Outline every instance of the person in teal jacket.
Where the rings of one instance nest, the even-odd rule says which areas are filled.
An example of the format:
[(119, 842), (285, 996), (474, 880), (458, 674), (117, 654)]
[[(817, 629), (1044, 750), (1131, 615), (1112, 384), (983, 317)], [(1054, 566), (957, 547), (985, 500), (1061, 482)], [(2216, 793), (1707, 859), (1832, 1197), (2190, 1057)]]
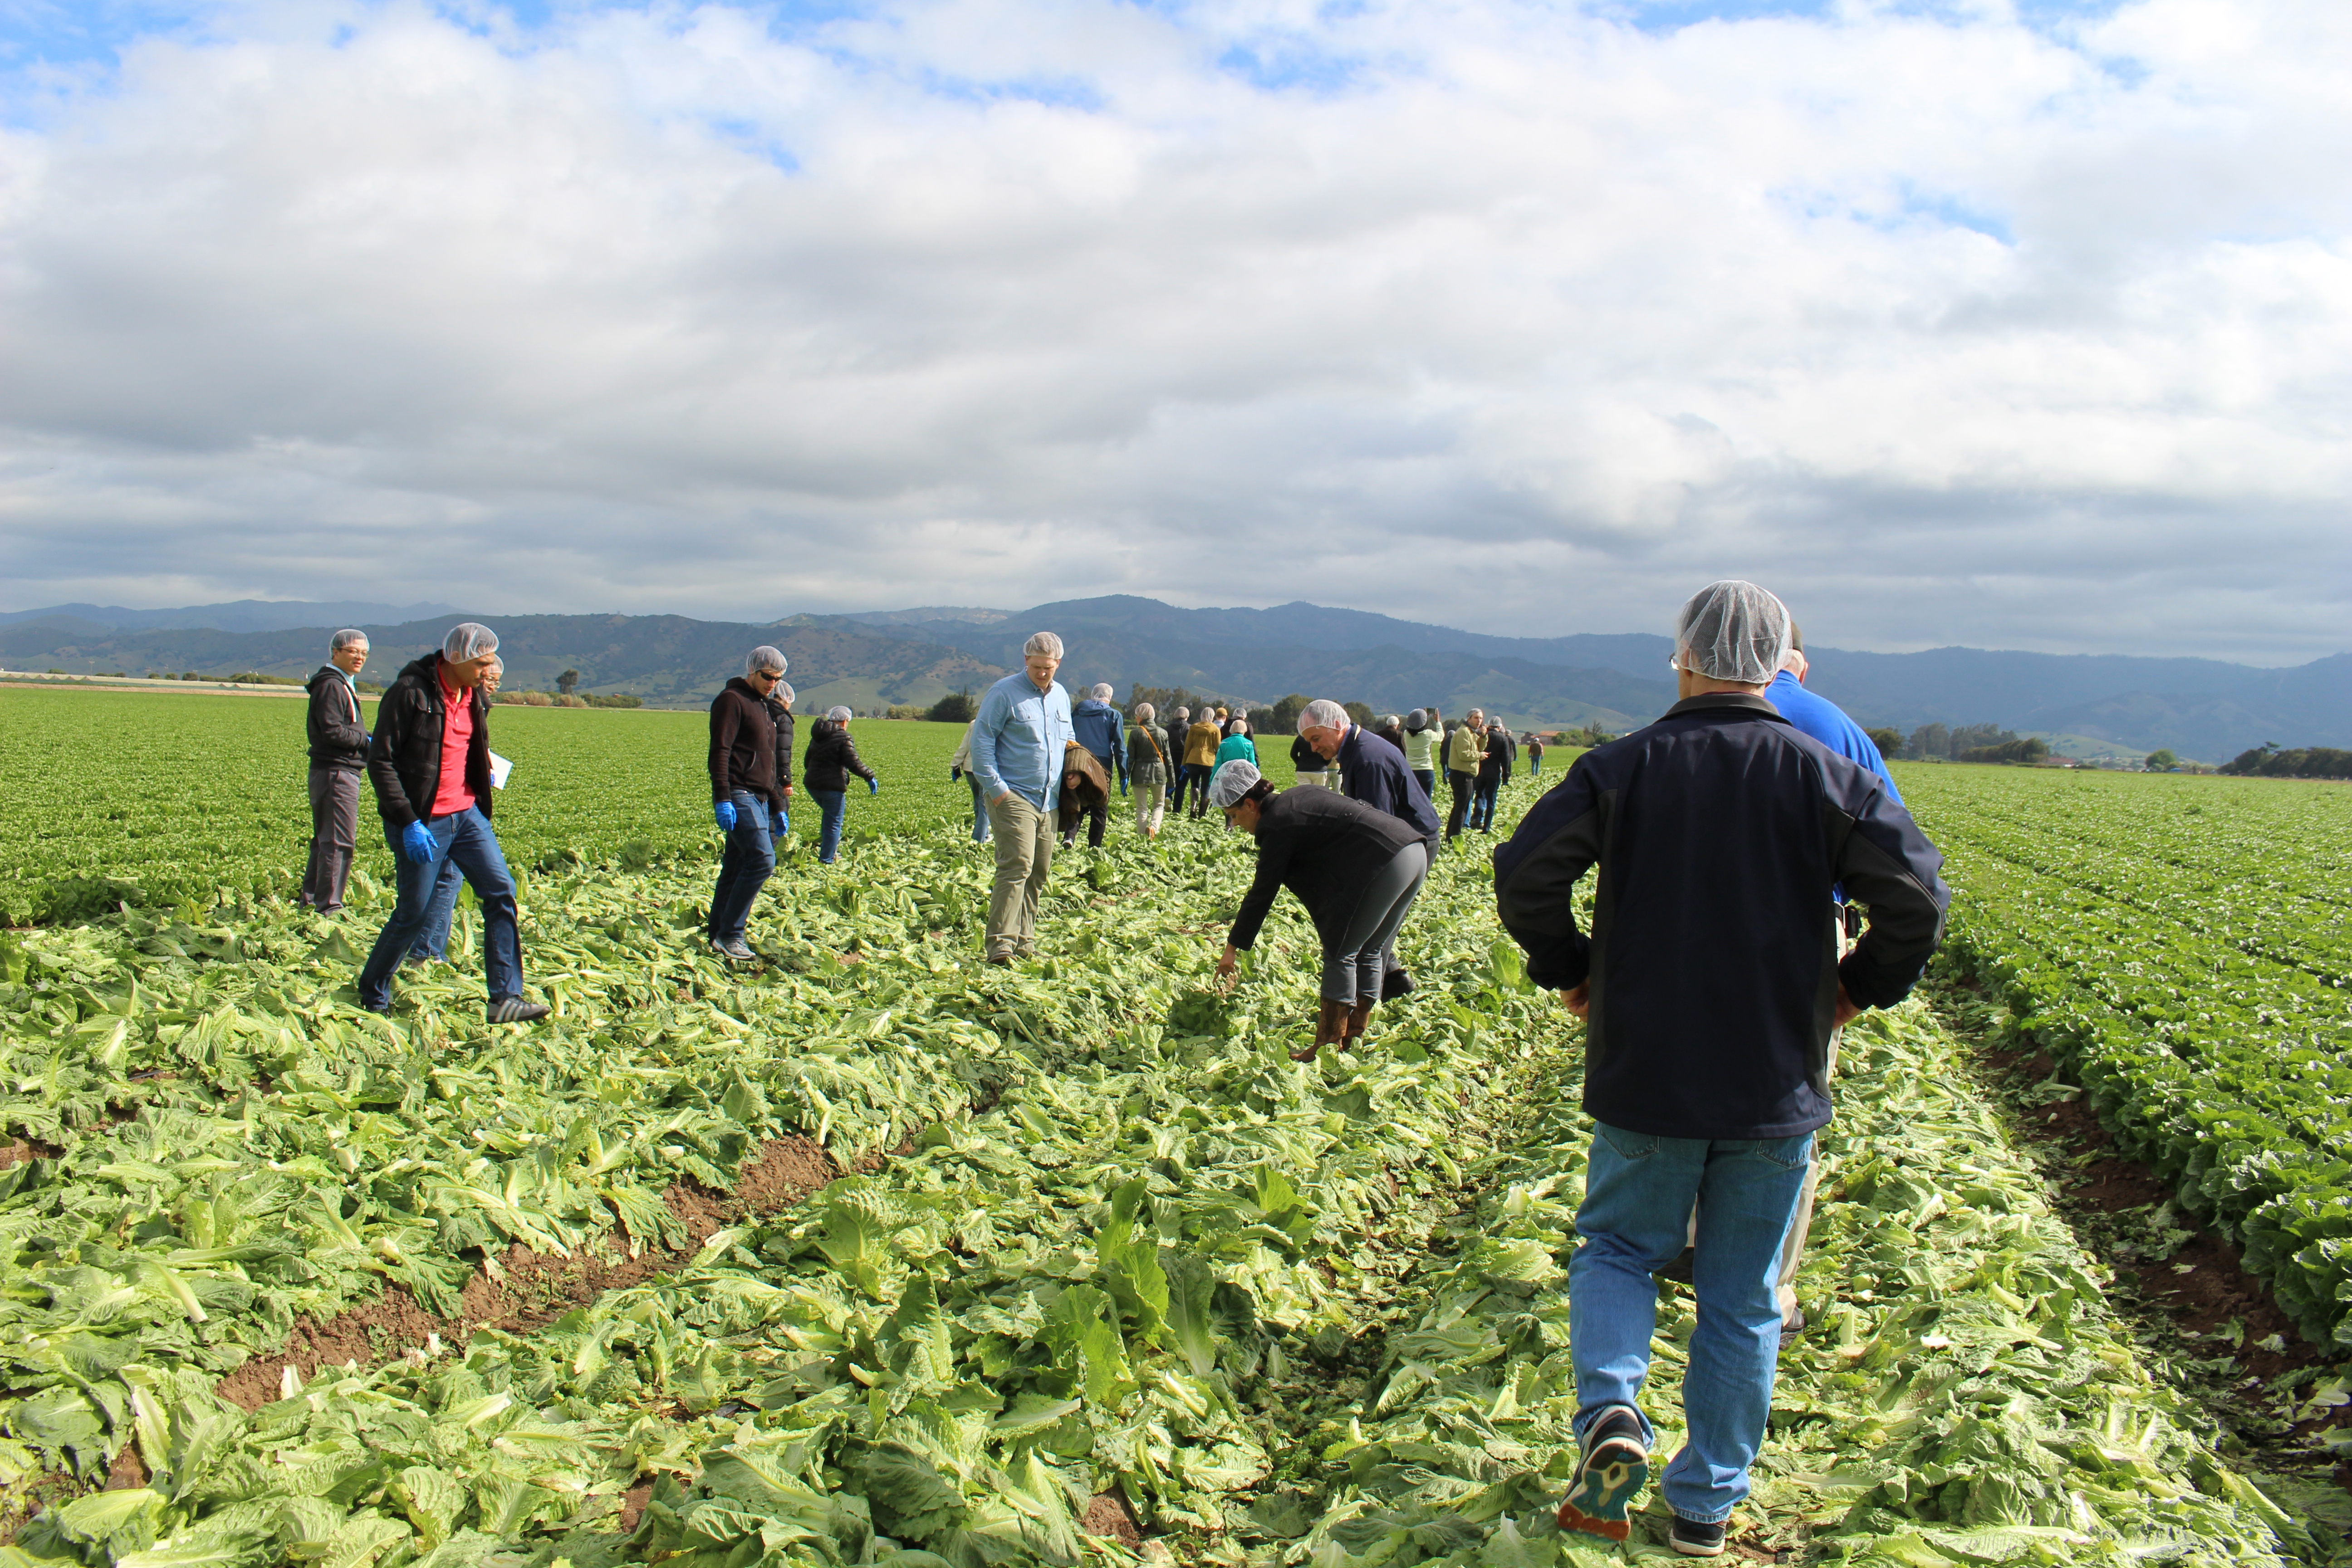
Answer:
[(1254, 768), (1260, 766), (1257, 751), (1249, 732), (1246, 719), (1236, 716), (1230, 721), (1226, 738), (1221, 742), (1216, 754), (1216, 765), (1221, 766), (1226, 763), (1237, 759), (1247, 760)]

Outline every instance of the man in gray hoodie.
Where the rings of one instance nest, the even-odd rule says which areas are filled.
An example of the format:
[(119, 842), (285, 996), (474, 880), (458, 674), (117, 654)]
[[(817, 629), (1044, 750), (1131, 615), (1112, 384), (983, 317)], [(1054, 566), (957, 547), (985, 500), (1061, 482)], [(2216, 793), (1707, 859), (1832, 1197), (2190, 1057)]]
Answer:
[(346, 627), (331, 637), (329, 660), (305, 683), (310, 698), (306, 723), (310, 763), (308, 785), (313, 825), (307, 866), (299, 898), (301, 906), (330, 915), (341, 910), (355, 849), (357, 805), (370, 737), (356, 692), (355, 679), (369, 657), (369, 642), (364, 631)]

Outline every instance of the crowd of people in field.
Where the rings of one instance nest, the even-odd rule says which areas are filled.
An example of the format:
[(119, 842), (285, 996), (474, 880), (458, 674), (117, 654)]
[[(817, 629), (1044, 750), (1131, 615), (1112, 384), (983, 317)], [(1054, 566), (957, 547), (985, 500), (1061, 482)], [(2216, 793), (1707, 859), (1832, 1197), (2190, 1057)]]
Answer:
[[(1564, 1528), (1621, 1542), (1651, 1469), (1655, 1433), (1640, 1408), (1662, 1275), (1690, 1280), (1699, 1308), (1683, 1391), (1686, 1436), (1661, 1478), (1677, 1552), (1718, 1556), (1765, 1432), (1780, 1344), (1805, 1326), (1791, 1286), (1813, 1207), (1813, 1135), (1828, 1122), (1839, 1032), (1859, 1011), (1902, 1001), (1939, 942), (1949, 891), (1876, 746), (1843, 712), (1808, 689), (1801, 636), (1780, 600), (1753, 583), (1712, 583), (1680, 607), (1671, 660), (1679, 699), (1654, 722), (1582, 753), (1492, 850), (1496, 912), (1536, 981), (1583, 1023), (1582, 1107), (1595, 1121), (1570, 1273), (1580, 1457), (1558, 1514)], [(1212, 810), (1255, 842), (1255, 871), (1214, 967), (1228, 983), (1286, 888), (1308, 911), (1321, 948), (1318, 1006), (1301, 1062), (1361, 1046), (1376, 1008), (1414, 991), (1397, 945), (1433, 866), (1466, 832), (1494, 835), (1501, 794), (1522, 758), (1539, 775), (1543, 746), (1475, 707), (1456, 724), (1431, 707), (1367, 724), (1330, 699), (1307, 703), (1287, 752), (1296, 783), (1276, 788), (1244, 714), (1222, 708), (1119, 710), (1107, 684), (1075, 703), (1058, 680), (1062, 640), (1042, 631), (1026, 639), (1023, 667), (985, 691), (950, 764), (995, 860), (982, 957), (1003, 966), (1031, 957), (1056, 847), (1103, 843), (1117, 788), (1144, 839)], [(313, 841), (301, 899), (325, 913), (340, 909), (355, 845), (359, 774), (367, 774), (397, 868), (395, 904), (357, 978), (361, 1005), (385, 1012), (399, 967), (442, 952), (460, 882), (479, 902), (489, 1021), (530, 1022), (550, 1009), (523, 996), (514, 889), (489, 819), (504, 765), (488, 749), (488, 700), (499, 676), (496, 635), (470, 622), (400, 672), (367, 726), (352, 682), (368, 657), (363, 635), (342, 631), (309, 688)], [(752, 961), (746, 924), (790, 822), (794, 721), (783, 654), (761, 646), (709, 707), (711, 813), (726, 837), (706, 924), (709, 942), (727, 960)], [(879, 791), (837, 706), (812, 725), (800, 782), (819, 805), (819, 860), (836, 858), (850, 779)], [(1573, 902), (1586, 875), (1596, 875), (1589, 929)]]

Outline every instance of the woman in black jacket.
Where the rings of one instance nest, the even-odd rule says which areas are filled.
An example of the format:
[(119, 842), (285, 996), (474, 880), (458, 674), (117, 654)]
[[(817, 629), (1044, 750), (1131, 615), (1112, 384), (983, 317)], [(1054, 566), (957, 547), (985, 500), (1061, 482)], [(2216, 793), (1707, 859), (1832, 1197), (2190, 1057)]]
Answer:
[(812, 737), (803, 759), (803, 784), (821, 807), (822, 822), (819, 845), (821, 863), (831, 864), (836, 859), (845, 808), (846, 782), (852, 774), (867, 782), (869, 795), (879, 793), (878, 778), (860, 759), (847, 729), (853, 716), (848, 707), (835, 706), (812, 726)]
[(1423, 836), (1411, 824), (1328, 789), (1297, 788), (1278, 795), (1245, 760), (1223, 763), (1210, 783), (1210, 801), (1223, 810), (1229, 825), (1257, 838), (1257, 875), (1234, 921), (1216, 971), (1222, 978), (1233, 974), (1239, 952), (1251, 948), (1279, 889), (1286, 886), (1309, 910), (1322, 945), (1320, 1006), (1313, 1046), (1293, 1052), (1294, 1059), (1311, 1060), (1327, 1043), (1346, 1047), (1362, 1037), (1381, 991), (1384, 951), (1402, 924), (1429, 870)]

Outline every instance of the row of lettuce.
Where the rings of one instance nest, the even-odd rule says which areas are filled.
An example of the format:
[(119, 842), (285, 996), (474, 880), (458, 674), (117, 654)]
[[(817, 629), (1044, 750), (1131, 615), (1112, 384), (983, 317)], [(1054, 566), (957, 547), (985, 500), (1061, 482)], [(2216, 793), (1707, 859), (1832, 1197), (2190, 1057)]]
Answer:
[(2007, 1003), (2019, 1032), (2040, 1044), (2125, 1150), (2175, 1185), (2182, 1202), (2223, 1229), (2311, 1341), (2352, 1346), (2352, 902), (2344, 873), (2348, 816), (2342, 792), (2320, 785), (2135, 779), (2021, 788), (1979, 773), (1906, 779), (1926, 827), (1946, 852), (1957, 889), (1948, 951), (1957, 966)]

